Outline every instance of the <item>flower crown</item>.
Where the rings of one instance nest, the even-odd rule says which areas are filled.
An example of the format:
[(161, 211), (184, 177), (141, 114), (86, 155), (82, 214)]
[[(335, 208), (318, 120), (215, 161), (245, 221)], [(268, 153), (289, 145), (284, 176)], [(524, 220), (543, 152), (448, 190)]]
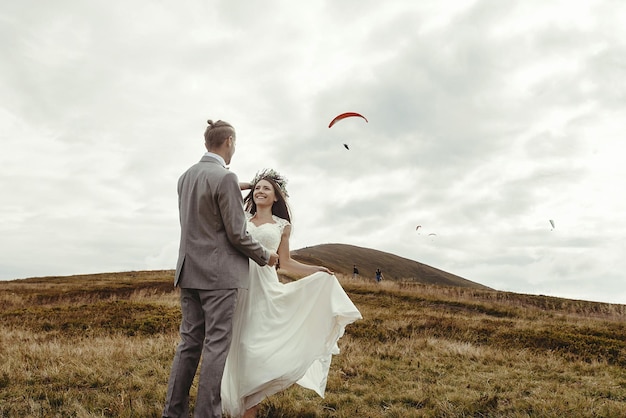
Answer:
[(276, 183), (285, 197), (288, 197), (288, 193), (286, 187), (288, 180), (283, 176), (279, 173), (273, 169), (267, 169), (267, 168), (257, 172), (251, 183), (253, 189), (259, 181), (263, 179), (270, 179)]

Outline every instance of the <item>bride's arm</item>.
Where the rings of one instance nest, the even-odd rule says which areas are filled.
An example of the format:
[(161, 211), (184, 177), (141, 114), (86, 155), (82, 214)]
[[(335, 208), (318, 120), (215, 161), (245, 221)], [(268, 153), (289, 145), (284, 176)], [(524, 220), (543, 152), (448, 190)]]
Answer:
[(320, 271), (330, 274), (334, 273), (326, 267), (303, 264), (295, 260), (290, 257), (289, 239), (291, 231), (291, 225), (286, 225), (283, 231), (280, 244), (278, 250), (280, 270), (281, 269), (293, 274), (306, 276)]

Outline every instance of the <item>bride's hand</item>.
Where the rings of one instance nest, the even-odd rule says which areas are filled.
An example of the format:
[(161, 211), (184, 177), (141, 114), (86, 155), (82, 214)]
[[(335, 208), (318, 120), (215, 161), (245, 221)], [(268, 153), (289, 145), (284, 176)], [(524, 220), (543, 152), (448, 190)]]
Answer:
[(319, 266), (318, 269), (318, 271), (325, 272), (328, 274), (333, 274), (335, 273), (331, 270), (325, 267), (321, 266)]

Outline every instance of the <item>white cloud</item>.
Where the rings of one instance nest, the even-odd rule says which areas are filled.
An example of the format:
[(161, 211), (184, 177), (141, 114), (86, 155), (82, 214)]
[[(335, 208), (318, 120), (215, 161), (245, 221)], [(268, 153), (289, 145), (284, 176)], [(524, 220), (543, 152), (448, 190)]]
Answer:
[[(622, 258), (625, 204), (620, 181), (626, 173), (620, 157), (625, 106), (624, 22), (626, 6), (611, 0), (574, 2), (524, 2), (514, 6), (493, 0), (434, 2), (395, 1), (390, 3), (313, 1), (304, 5), (282, 0), (261, 4), (207, 0), (176, 4), (83, 2), (69, 1), (58, 3), (10, 2), (0, 12), (0, 93), (3, 98), (0, 108), (0, 186), (6, 198), (0, 206), (0, 279), (89, 272), (173, 268), (177, 254), (178, 224), (175, 184), (180, 173), (201, 157), (206, 118), (225, 119), (236, 125), (239, 142), (231, 169), (246, 180), (263, 167), (274, 167), (288, 176), (295, 225), (291, 248), (330, 242), (343, 242), (395, 253), (503, 290), (626, 303)], [(328, 130), (329, 119), (343, 111), (359, 111), (369, 119), (345, 120)], [(547, 220), (557, 222), (553, 232)]]

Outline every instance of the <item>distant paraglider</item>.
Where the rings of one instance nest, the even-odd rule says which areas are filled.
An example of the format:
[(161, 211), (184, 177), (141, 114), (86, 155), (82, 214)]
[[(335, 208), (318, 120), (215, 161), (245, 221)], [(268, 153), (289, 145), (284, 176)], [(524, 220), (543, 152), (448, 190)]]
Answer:
[(349, 150), (349, 148), (348, 144), (344, 144), (346, 143), (343, 144), (346, 149)]
[(328, 126), (328, 128), (331, 128), (337, 122), (346, 118), (353, 117), (359, 117), (363, 118), (367, 123), (369, 121), (362, 115), (358, 113), (354, 112), (346, 112), (338, 115), (334, 118), (332, 120)]
[(554, 220), (550, 219), (549, 221), (552, 227), (552, 231), (555, 227), (555, 223)]
[[(415, 231), (418, 231), (418, 235), (419, 234), (419, 230), (422, 229), (422, 225), (418, 225), (415, 227)], [(434, 237), (438, 235), (435, 233), (428, 233), (427, 236), (430, 237)]]

